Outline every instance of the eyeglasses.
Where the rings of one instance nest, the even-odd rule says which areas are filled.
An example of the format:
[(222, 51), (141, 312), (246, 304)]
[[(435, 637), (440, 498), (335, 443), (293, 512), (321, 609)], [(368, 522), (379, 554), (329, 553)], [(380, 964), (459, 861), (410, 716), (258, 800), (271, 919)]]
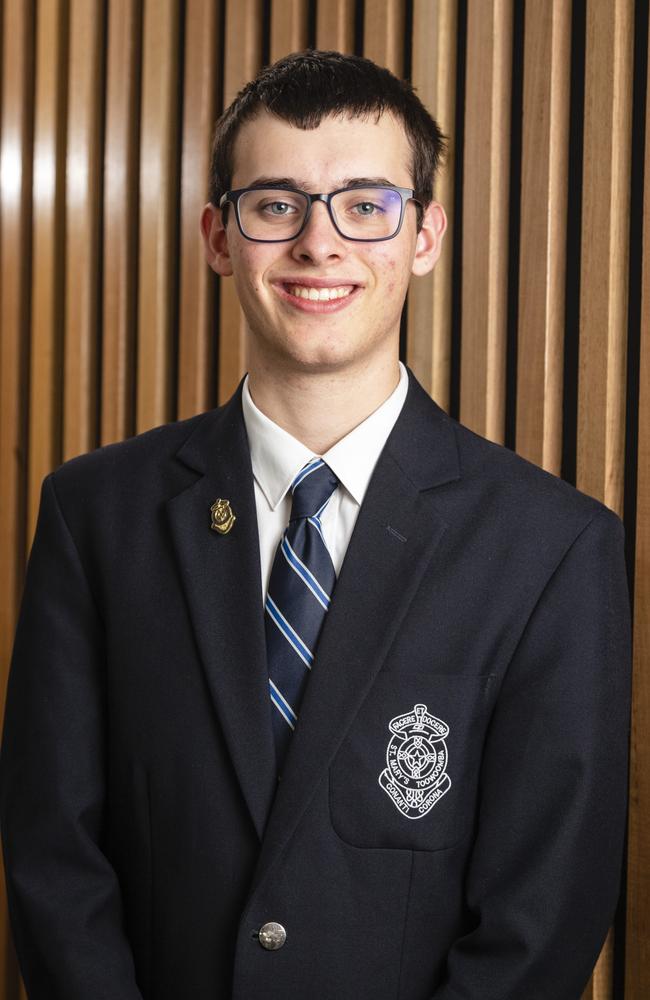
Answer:
[(296, 239), (304, 230), (309, 220), (313, 204), (319, 200), (326, 205), (333, 225), (339, 235), (347, 240), (362, 242), (377, 242), (394, 238), (401, 230), (406, 203), (412, 199), (421, 208), (421, 203), (414, 198), (414, 190), (385, 185), (368, 185), (339, 189), (328, 194), (310, 194), (302, 190), (261, 185), (227, 192), (220, 198), (219, 207), (224, 210), (229, 202), (234, 205), (237, 224), (242, 235), (248, 240), (266, 243), (282, 242)]

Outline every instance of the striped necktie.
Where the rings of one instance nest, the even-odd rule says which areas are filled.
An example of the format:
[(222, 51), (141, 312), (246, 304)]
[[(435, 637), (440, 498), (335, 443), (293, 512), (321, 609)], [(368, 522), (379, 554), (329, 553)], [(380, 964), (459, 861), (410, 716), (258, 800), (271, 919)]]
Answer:
[(265, 607), (265, 621), (272, 719), (276, 746), (278, 767), (282, 766), (291, 735), (297, 723), (299, 707), (314, 659), (319, 635), (329, 606), (336, 578), (333, 564), (323, 538), (320, 518), (339, 481), (322, 459), (314, 459), (302, 468), (291, 485), (292, 505), (290, 521), (279, 544), (272, 567)]

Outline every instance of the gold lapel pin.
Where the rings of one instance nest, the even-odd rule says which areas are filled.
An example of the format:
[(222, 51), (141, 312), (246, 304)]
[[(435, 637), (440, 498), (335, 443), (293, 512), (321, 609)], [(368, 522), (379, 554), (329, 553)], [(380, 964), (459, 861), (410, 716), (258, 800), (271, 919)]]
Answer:
[(215, 501), (210, 508), (211, 512), (211, 529), (225, 535), (231, 530), (236, 519), (236, 517), (232, 510), (229, 500), (220, 498)]

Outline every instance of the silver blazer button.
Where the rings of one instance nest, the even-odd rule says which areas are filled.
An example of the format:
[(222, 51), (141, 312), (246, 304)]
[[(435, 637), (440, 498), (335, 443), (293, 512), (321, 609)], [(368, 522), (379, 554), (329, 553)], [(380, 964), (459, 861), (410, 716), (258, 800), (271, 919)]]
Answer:
[(274, 922), (267, 922), (259, 929), (259, 942), (266, 950), (276, 950), (282, 947), (286, 940), (286, 930), (280, 923)]

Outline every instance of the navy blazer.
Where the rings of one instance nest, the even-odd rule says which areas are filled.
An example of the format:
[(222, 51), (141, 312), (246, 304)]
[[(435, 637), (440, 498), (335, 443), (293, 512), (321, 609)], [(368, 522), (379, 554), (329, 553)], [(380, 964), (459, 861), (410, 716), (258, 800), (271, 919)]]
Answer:
[[(239, 390), (225, 406), (69, 461), (45, 480), (9, 681), (0, 773), (0, 807), (10, 911), (22, 971), (31, 1000), (305, 1000), (578, 1000), (617, 905), (625, 820), (630, 671), (630, 623), (621, 520), (601, 503), (447, 417), (410, 375), (408, 397), (376, 466), (344, 560), (282, 775), (275, 773), (253, 481)], [(237, 520), (228, 535), (211, 530), (210, 508), (217, 498), (229, 500)], [(283, 924), (287, 941), (277, 951), (262, 948), (257, 932), (269, 920)]]

